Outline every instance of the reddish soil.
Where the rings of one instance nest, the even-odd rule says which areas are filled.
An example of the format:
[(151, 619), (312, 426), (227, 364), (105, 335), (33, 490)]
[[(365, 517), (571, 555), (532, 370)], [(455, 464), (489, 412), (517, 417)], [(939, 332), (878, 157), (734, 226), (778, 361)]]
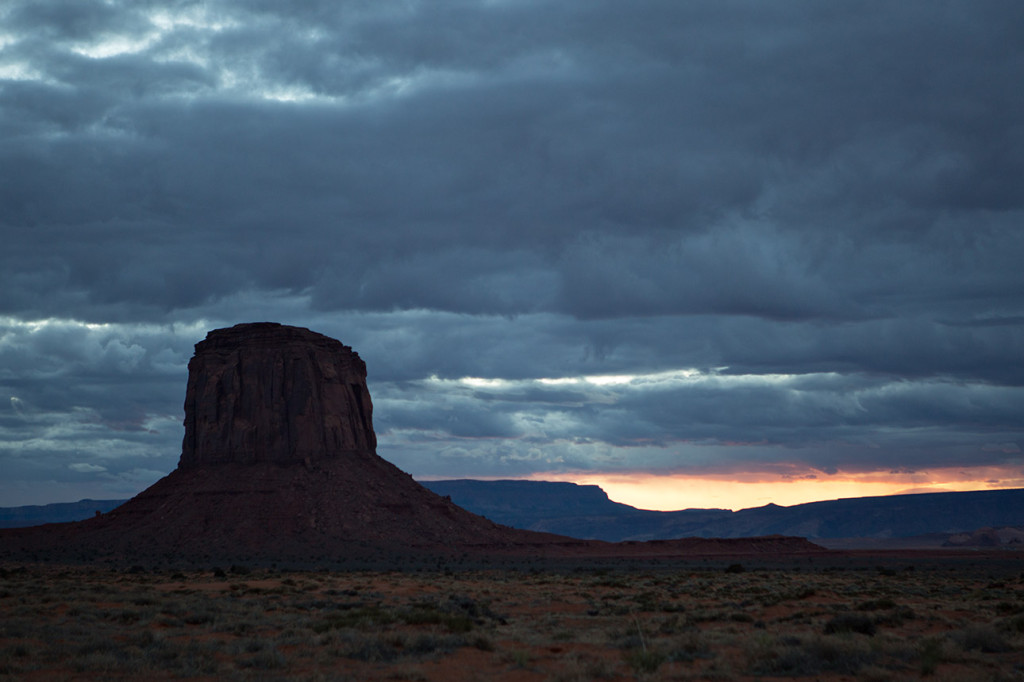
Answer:
[(994, 554), (966, 563), (956, 559), (867, 568), (852, 562), (819, 570), (806, 567), (806, 559), (767, 570), (709, 564), (698, 568), (669, 562), (656, 568), (570, 571), (507, 570), (423, 572), (289, 572), (237, 569), (219, 577), (208, 571), (119, 571), (89, 567), (24, 564), (0, 564), (0, 676), (22, 679), (368, 680), (525, 681), (811, 679), (825, 681), (929, 679), (944, 682), (1019, 678), (1024, 652), (1024, 604), (1018, 565)]

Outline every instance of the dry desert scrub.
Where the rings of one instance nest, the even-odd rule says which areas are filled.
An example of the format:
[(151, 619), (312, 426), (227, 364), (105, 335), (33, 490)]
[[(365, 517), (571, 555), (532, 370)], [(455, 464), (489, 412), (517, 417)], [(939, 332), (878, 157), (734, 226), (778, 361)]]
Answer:
[(150, 571), (40, 565), (6, 565), (0, 569), (0, 680), (151, 679), (260, 680), (528, 680), (570, 682), (589, 680), (746, 680), (777, 679), (852, 680), (1024, 680), (1024, 583), (1018, 570), (995, 575), (939, 562), (917, 570), (773, 568), (754, 570), (732, 565), (558, 571), (516, 570), (401, 572), (286, 572), (263, 570)]

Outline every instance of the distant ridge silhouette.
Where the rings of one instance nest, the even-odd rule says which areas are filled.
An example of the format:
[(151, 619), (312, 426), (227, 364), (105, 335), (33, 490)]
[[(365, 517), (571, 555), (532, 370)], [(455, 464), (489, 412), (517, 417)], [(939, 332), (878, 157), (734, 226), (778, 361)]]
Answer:
[(500, 523), (521, 528), (607, 541), (650, 540), (690, 536), (733, 538), (775, 534), (804, 536), (813, 540), (846, 538), (893, 539), (929, 535), (969, 533), (982, 528), (1024, 526), (1024, 489), (929, 493), (853, 498), (807, 503), (785, 507), (773, 504), (744, 510), (694, 509), (667, 512), (644, 510), (612, 501), (599, 486), (537, 481), (484, 481), (464, 479), (423, 482), (425, 486), (467, 508)]
[[(423, 486), (468, 510), (503, 525), (585, 539), (596, 539), (612, 542), (669, 539), (689, 536), (735, 538), (775, 534), (800, 535), (816, 541), (864, 539), (860, 546), (870, 546), (873, 540), (895, 540), (931, 536), (932, 546), (967, 544), (960, 536), (994, 528), (1024, 528), (1024, 489), (863, 497), (801, 504), (785, 507), (773, 504), (734, 512), (715, 509), (693, 509), (678, 511), (643, 510), (610, 500), (601, 487), (574, 483), (512, 480), (492, 481), (460, 479), (421, 482)], [(73, 503), (0, 508), (0, 529), (86, 519), (98, 511), (106, 512), (122, 504), (126, 500), (84, 500)]]

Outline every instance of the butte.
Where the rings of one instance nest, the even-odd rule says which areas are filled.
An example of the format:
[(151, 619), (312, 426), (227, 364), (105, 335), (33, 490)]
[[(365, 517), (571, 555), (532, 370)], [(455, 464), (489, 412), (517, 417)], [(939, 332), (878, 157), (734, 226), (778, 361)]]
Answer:
[(177, 469), (116, 509), (85, 521), (0, 531), (0, 559), (198, 564), (233, 561), (288, 565), (391, 565), (408, 558), (430, 559), (443, 557), (596, 558), (819, 551), (818, 547), (800, 538), (763, 538), (746, 541), (689, 539), (648, 543), (603, 543), (508, 528), (469, 512), (425, 488), (377, 454), (365, 363), (348, 345), (307, 329), (271, 323), (249, 323), (209, 332), (189, 362), (182, 450)]
[(250, 323), (212, 331), (197, 345), (189, 364), (182, 451), (177, 469), (118, 508), (86, 521), (0, 534), (1, 543), (49, 558), (212, 561), (379, 562), (407, 555), (447, 555), (477, 549), (567, 540), (504, 527), (466, 511), (415, 482), (410, 476), (377, 455), (365, 362), (348, 346), (311, 330), (272, 323)]

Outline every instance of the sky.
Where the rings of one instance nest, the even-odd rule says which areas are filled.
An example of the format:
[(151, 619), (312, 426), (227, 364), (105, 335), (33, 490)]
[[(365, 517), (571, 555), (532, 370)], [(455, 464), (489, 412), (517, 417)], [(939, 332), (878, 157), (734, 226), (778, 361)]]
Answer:
[(180, 456), (187, 359), (209, 330), (257, 320), (312, 328), (353, 347), (367, 363), (380, 454), (417, 478), (522, 478), (599, 483), (617, 500), (645, 508), (743, 507), (900, 492), (1024, 487), (1024, 4), (1015, 0), (881, 1), (473, 0), (383, 2), (350, 0), (5, 0), (0, 6), (0, 506), (130, 497), (174, 469)]

